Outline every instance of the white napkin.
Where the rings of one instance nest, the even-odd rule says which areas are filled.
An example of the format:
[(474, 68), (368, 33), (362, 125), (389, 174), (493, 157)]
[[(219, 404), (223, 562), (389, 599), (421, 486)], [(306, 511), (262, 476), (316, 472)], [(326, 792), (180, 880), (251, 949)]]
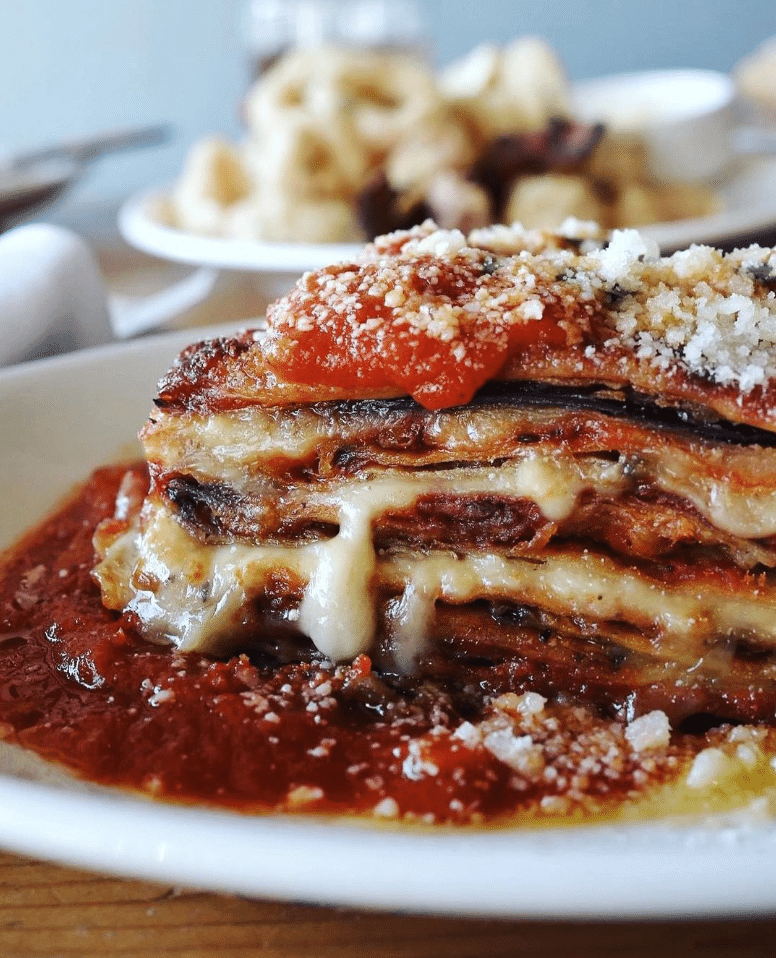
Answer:
[(113, 340), (109, 318), (107, 294), (100, 270), (87, 244), (73, 232), (52, 225), (31, 224), (18, 227), (0, 236), (0, 365), (100, 344)]

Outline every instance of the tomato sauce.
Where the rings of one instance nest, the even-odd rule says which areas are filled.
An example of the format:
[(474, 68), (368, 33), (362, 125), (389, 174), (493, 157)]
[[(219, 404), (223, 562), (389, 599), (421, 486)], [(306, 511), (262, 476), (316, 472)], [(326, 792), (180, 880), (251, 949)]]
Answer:
[(522, 290), (512, 273), (499, 274), (494, 258), (483, 251), (469, 250), (466, 256), (453, 257), (442, 266), (431, 256), (405, 260), (337, 266), (305, 276), (289, 295), (269, 308), (266, 359), (283, 380), (311, 385), (324, 381), (331, 386), (399, 389), (430, 410), (464, 404), (514, 356), (530, 348), (555, 347), (566, 344), (573, 309), (567, 304), (562, 311), (545, 291), (543, 301), (531, 291)]
[[(73, 499), (6, 555), (0, 571), (0, 723), (5, 738), (66, 766), (85, 779), (136, 790), (164, 799), (219, 805), (251, 811), (282, 810), (369, 815), (433, 822), (478, 823), (511, 820), (517, 815), (597, 813), (676, 773), (682, 749), (667, 750), (646, 768), (624, 746), (621, 727), (578, 707), (548, 704), (532, 733), (538, 745), (527, 753), (521, 706), (497, 713), (485, 699), (478, 715), (459, 716), (442, 693), (427, 689), (377, 703), (364, 691), (375, 678), (366, 655), (341, 668), (321, 662), (281, 664), (238, 655), (223, 661), (144, 642), (119, 615), (104, 609), (90, 572), (94, 561), (92, 531), (99, 521), (111, 514), (124, 467), (100, 469)], [(594, 749), (611, 750), (619, 747), (616, 765), (589, 763)], [(573, 750), (588, 741), (586, 774), (574, 767)], [(476, 722), (490, 716), (494, 722), (483, 732)], [(517, 746), (509, 751), (511, 721)]]

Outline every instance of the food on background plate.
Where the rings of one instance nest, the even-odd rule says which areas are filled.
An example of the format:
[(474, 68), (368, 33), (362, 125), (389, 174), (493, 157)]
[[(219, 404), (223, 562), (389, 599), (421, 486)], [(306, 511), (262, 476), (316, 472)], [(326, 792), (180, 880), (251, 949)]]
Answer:
[(739, 93), (747, 104), (762, 111), (762, 118), (771, 124), (776, 122), (776, 35), (763, 41), (758, 47), (739, 62), (734, 69), (733, 74)]
[(313, 242), (355, 241), (418, 224), (430, 215), (441, 227), (468, 230), (493, 223), (518, 221), (527, 227), (556, 227), (568, 216), (594, 219), (610, 228), (705, 215), (717, 210), (717, 201), (708, 186), (674, 186), (652, 182), (640, 144), (575, 119), (570, 83), (556, 54), (542, 39), (522, 36), (502, 48), (485, 44), (437, 75), (422, 61), (405, 53), (330, 47), (294, 50), (287, 54), (254, 85), (245, 102), (246, 139), (239, 146), (213, 136), (195, 144), (172, 194), (154, 204), (153, 215), (170, 225), (199, 234), (250, 240)]
[(332, 812), (429, 823), (506, 823), (684, 812), (773, 801), (776, 698), (776, 423), (772, 414), (776, 365), (776, 251), (754, 247), (727, 255), (703, 246), (664, 257), (632, 230), (605, 239), (592, 225), (569, 220), (557, 234), (496, 226), (465, 235), (430, 224), (380, 238), (356, 261), (309, 273), (268, 312), (268, 329), (191, 345), (163, 380), (142, 437), (147, 462), (99, 472), (75, 501), (10, 553), (3, 570), (0, 669), (0, 714), (7, 736), (94, 779), (168, 798), (266, 810)]

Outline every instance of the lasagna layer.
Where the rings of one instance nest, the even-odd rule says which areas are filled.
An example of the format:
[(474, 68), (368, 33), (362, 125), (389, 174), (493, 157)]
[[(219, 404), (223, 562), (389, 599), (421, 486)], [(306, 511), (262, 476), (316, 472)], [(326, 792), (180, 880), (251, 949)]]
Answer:
[[(416, 688), (428, 678), (465, 700), (475, 689), (569, 695), (627, 715), (661, 706), (676, 722), (702, 712), (737, 720), (772, 720), (776, 713), (776, 430), (768, 337), (776, 331), (775, 256), (758, 248), (728, 257), (706, 249), (659, 259), (639, 239), (537, 244), (524, 234), (509, 252), (497, 231), (476, 244), (425, 230), (377, 243), (362, 262), (309, 274), (270, 313), (268, 335), (250, 333), (189, 348), (161, 384), (157, 406), (142, 433), (151, 481), (147, 496), (130, 475), (115, 517), (95, 535), (100, 561), (95, 570), (106, 606), (123, 611), (151, 639), (210, 654), (249, 650), (255, 655), (345, 662), (367, 653), (383, 676), (399, 687)], [(724, 336), (712, 350), (711, 303)]]
[[(498, 405), (432, 412), (418, 407), (375, 401), (364, 404), (334, 404), (268, 409), (261, 407), (210, 415), (157, 413), (143, 435), (155, 493), (177, 504), (180, 520), (202, 538), (283, 536), (285, 524), (293, 536), (302, 533), (305, 522), (335, 524), (339, 491), (362, 484), (365, 478), (387, 482), (393, 477), (412, 502), (424, 493), (440, 499), (455, 490), (482, 497), (543, 500), (544, 519), (566, 518), (562, 501), (577, 506), (592, 495), (609, 500), (627, 496), (677, 501), (677, 510), (689, 517), (698, 514), (723, 535), (749, 541), (767, 540), (776, 534), (776, 449), (766, 447), (773, 434), (728, 431), (738, 442), (701, 439), (698, 427), (662, 427), (587, 410)], [(560, 497), (554, 511), (552, 497)]]

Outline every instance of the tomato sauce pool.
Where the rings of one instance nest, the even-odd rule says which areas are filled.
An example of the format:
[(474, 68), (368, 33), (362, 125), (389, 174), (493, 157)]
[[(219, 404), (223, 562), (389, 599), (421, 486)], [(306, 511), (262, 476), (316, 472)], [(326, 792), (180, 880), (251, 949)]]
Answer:
[[(512, 820), (516, 816), (599, 812), (676, 773), (679, 752), (668, 753), (646, 773), (625, 747), (620, 727), (573, 706), (542, 708), (540, 696), (528, 700), (508, 695), (499, 710), (484, 700), (480, 716), (461, 718), (443, 694), (398, 694), (377, 704), (369, 690), (377, 679), (364, 655), (344, 668), (321, 662), (282, 665), (238, 655), (223, 661), (144, 642), (120, 616), (103, 608), (93, 577), (93, 527), (111, 513), (125, 466), (98, 470), (73, 499), (6, 554), (0, 572), (0, 723), (4, 737), (99, 783), (140, 791), (163, 799), (219, 805), (251, 811), (283, 810), (368, 815), (431, 822), (479, 823)], [(600, 740), (609, 751), (619, 746), (621, 759), (615, 771), (602, 765), (571, 788), (570, 743)], [(525, 723), (532, 723), (535, 749), (526, 751)], [(510, 730), (518, 748), (496, 747), (487, 736), (508, 742)]]

